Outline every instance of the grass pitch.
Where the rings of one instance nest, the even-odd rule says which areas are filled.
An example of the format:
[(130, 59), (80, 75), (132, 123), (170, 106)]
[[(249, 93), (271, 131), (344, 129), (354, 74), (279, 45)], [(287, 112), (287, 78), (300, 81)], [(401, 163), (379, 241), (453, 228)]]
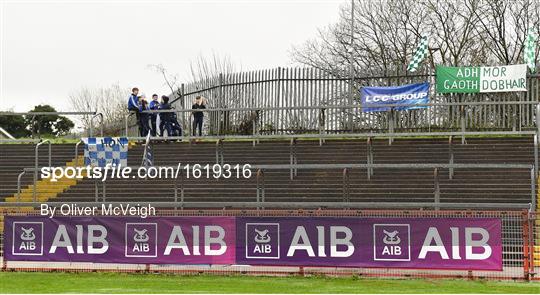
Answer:
[(382, 293), (527, 293), (536, 294), (540, 293), (540, 283), (484, 281), (399, 279), (361, 279), (353, 277), (332, 278), (326, 277), (270, 277), (193, 275), (189, 276), (160, 274), (87, 273), (0, 272), (0, 293)]

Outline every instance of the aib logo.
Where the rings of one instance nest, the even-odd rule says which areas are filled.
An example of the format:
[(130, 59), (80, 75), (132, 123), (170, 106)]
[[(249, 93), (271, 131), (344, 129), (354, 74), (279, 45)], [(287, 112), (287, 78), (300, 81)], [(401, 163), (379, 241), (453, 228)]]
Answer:
[(374, 224), (373, 228), (374, 232), (374, 260), (393, 261), (410, 261), (410, 224)]
[(43, 223), (39, 222), (13, 222), (13, 244), (12, 251), (13, 255), (43, 255)]
[(246, 258), (273, 259), (279, 259), (280, 255), (279, 246), (279, 223), (246, 223)]
[(125, 244), (126, 245), (125, 254), (126, 257), (157, 257), (157, 223), (126, 223)]

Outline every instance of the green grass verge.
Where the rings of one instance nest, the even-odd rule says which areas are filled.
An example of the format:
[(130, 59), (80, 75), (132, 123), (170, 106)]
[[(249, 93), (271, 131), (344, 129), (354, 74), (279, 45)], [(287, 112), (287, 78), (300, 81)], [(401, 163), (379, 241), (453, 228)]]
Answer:
[(382, 293), (528, 293), (535, 294), (540, 293), (540, 283), (493, 281), (441, 280), (401, 279), (363, 279), (352, 277), (331, 278), (327, 277), (281, 277), (243, 276), (237, 275), (229, 276), (193, 275), (145, 274), (98, 273), (67, 273), (15, 272), (0, 272), (0, 293)]

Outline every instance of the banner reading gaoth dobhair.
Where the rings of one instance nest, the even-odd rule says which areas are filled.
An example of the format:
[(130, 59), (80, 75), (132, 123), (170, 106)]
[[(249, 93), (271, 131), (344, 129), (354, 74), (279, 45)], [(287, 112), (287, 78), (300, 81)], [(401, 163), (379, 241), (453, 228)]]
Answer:
[(59, 217), (55, 218), (37, 217), (7, 216), (5, 220), (4, 242), (4, 253), (6, 261), (38, 261), (161, 264), (218, 264), (365, 267), (474, 270), (502, 270), (501, 220), (496, 218), (373, 218), (335, 217), (152, 217), (144, 219), (133, 217)]
[(485, 67), (456, 67), (436, 66), (436, 87), (438, 93), (478, 93), (501, 92), (506, 92), (527, 91), (526, 79), (527, 69), (527, 64), (521, 64), (517, 65), (512, 65)]

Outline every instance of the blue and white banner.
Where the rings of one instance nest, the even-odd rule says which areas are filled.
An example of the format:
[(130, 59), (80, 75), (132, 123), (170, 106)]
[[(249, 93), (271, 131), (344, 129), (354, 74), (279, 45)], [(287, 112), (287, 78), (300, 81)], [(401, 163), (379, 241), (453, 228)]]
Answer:
[[(363, 112), (369, 112), (388, 111), (392, 109), (397, 110), (408, 110), (421, 108), (425, 108), (428, 106), (416, 106), (419, 104), (425, 104), (429, 103), (429, 83), (425, 82), (426, 83), (408, 84), (408, 85), (384, 87), (363, 87), (361, 90), (361, 100)], [(383, 106), (385, 105), (393, 105), (391, 106)]]
[(81, 138), (85, 144), (84, 157), (85, 161), (85, 165), (89, 165), (95, 167), (104, 167), (108, 164), (126, 167), (127, 166), (128, 148), (128, 137), (92, 137), (88, 138)]

